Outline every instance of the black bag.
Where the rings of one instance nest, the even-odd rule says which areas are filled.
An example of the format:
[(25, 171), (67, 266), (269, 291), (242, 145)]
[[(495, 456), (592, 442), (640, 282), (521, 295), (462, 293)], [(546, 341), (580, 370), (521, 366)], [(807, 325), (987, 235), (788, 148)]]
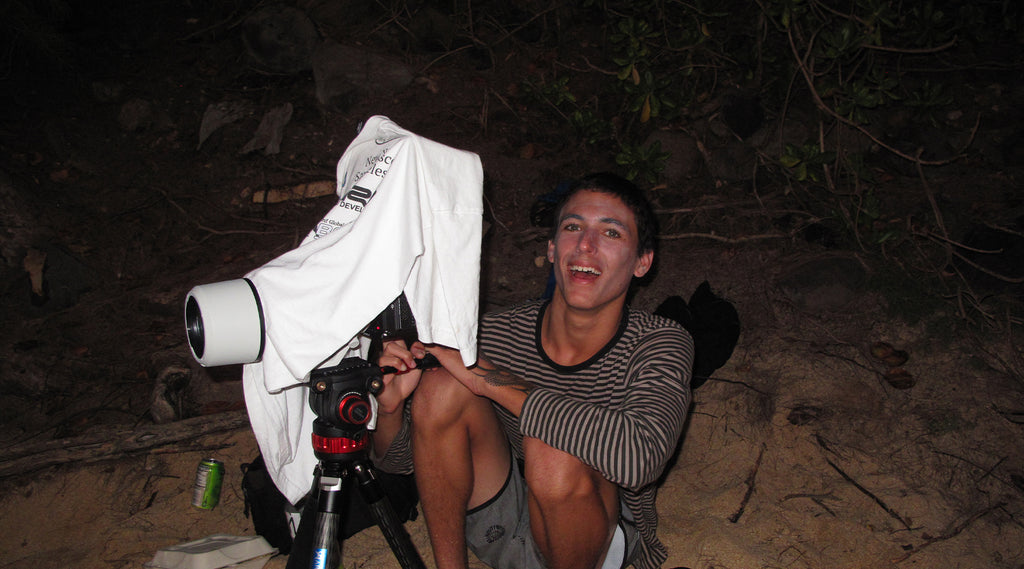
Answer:
[[(265, 467), (261, 454), (250, 463), (242, 466), (243, 474), (242, 488), (245, 499), (246, 517), (251, 511), (255, 531), (283, 554), (291, 553), (287, 567), (310, 567), (309, 557), (317, 503), (316, 499), (308, 496), (297, 504), (302, 513), (300, 524), (293, 540), (285, 510), (287, 500), (274, 484)], [(416, 518), (418, 498), (413, 475), (398, 475), (376, 471), (377, 477), (399, 520), (403, 523)], [(344, 540), (376, 523), (360, 492), (356, 490), (356, 484), (347, 484), (345, 494), (342, 498), (344, 506), (343, 520), (340, 539)], [(317, 481), (313, 482), (314, 491), (318, 486)]]
[(289, 553), (292, 545), (292, 538), (285, 509), (287, 500), (273, 482), (267, 471), (261, 453), (250, 463), (241, 466), (243, 476), (241, 485), (244, 498), (244, 514), (248, 518), (251, 513), (255, 532), (266, 539), (269, 544), (283, 554)]

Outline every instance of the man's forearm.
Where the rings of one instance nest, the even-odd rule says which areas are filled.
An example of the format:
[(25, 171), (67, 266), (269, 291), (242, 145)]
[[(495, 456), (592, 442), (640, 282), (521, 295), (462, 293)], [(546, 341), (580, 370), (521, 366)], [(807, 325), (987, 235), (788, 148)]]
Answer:
[(527, 396), (536, 386), (532, 383), (506, 370), (481, 359), (476, 367), (471, 370), (473, 374), (482, 379), (481, 394), (491, 399), (506, 409), (515, 416), (519, 416)]

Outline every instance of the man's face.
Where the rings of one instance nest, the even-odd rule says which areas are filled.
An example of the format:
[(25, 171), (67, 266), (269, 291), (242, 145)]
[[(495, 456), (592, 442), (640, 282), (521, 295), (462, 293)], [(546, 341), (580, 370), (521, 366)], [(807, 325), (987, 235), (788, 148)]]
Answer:
[(633, 277), (640, 277), (647, 273), (653, 259), (653, 252), (638, 253), (638, 238), (634, 214), (617, 196), (596, 191), (584, 190), (573, 195), (561, 210), (554, 237), (548, 244), (548, 260), (553, 264), (558, 292), (570, 307), (585, 310), (597, 310), (624, 300)]

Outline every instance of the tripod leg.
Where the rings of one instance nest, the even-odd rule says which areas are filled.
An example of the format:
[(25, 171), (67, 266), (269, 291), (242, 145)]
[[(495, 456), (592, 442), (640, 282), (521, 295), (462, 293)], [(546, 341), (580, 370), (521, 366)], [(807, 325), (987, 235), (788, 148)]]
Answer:
[(286, 569), (337, 569), (341, 560), (341, 546), (339, 533), (342, 524), (343, 500), (346, 483), (346, 478), (339, 469), (328, 465), (324, 471), (319, 465), (315, 471), (312, 491), (307, 497)]
[(367, 461), (355, 463), (351, 468), (362, 496), (398, 561), (403, 569), (426, 569), (423, 562), (379, 481), (371, 464)]
[(341, 558), (339, 535), (342, 519), (342, 499), (344, 487), (345, 477), (340, 475), (335, 476), (325, 473), (320, 478), (320, 491), (313, 535), (311, 569), (335, 569), (339, 565)]

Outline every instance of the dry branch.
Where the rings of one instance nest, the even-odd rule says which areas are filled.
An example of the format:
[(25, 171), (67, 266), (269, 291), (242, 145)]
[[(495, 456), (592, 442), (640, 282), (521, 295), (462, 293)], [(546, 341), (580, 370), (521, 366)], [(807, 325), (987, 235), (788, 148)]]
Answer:
[(727, 519), (732, 523), (737, 523), (744, 512), (747, 505), (754, 491), (756, 479), (762, 460), (765, 450), (765, 446), (763, 444), (754, 465), (751, 470), (746, 481), (747, 489), (737, 511)]
[(797, 61), (799, 70), (804, 78), (810, 93), (817, 107), (835, 120), (859, 131), (879, 146), (904, 159), (919, 165), (940, 166), (948, 164), (960, 159), (973, 140), (979, 126), (981, 115), (979, 114), (971, 135), (962, 149), (949, 158), (938, 160), (923, 160), (919, 156), (912, 156), (899, 150), (893, 146), (884, 142), (862, 125), (839, 114), (827, 105), (816, 90), (814, 72), (808, 61), (811, 55), (815, 35), (808, 43), (805, 54), (801, 57), (791, 31), (788, 31), (788, 37), (792, 53)]
[(767, 239), (785, 239), (790, 237), (789, 235), (776, 233), (731, 237), (720, 236), (713, 233), (678, 233), (674, 234), (664, 234), (657, 236), (661, 240), (694, 239), (700, 238), (713, 240), (726, 243), (734, 244), (751, 241)]
[[(897, 512), (869, 490), (858, 482), (832, 461), (825, 457), (826, 463), (831, 467), (844, 479), (851, 484), (858, 490), (870, 498), (884, 510), (888, 515), (896, 520), (908, 530), (913, 529), (907, 521)], [(818, 444), (826, 451), (832, 452), (826, 443), (820, 437), (816, 437)]]
[(34, 443), (25, 443), (4, 449), (0, 464), (0, 478), (24, 474), (60, 464), (74, 463), (87, 464), (126, 457), (183, 441), (190, 441), (206, 435), (248, 427), (248, 415), (244, 410), (197, 417), (161, 425), (151, 425), (136, 429), (114, 428), (97, 429), (78, 437)]
[(894, 560), (895, 563), (901, 563), (930, 545), (948, 540), (958, 536), (977, 520), (986, 515), (998, 509), (1002, 509), (1006, 503), (998, 503), (986, 509), (975, 513), (948, 531), (939, 536), (926, 539), (926, 541), (916, 548), (909, 551), (901, 558)]

